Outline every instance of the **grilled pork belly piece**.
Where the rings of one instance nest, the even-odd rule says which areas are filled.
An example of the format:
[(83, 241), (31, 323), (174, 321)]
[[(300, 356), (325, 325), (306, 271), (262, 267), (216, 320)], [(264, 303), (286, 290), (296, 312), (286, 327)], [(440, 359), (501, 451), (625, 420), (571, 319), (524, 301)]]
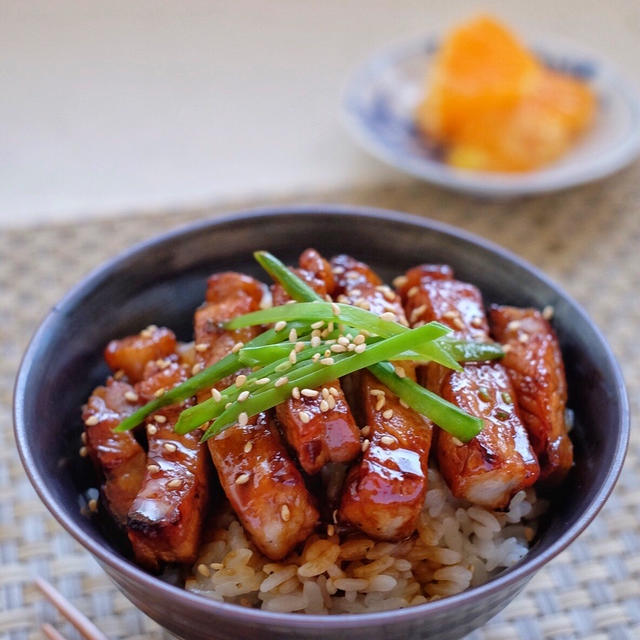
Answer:
[[(423, 381), (430, 389), (461, 408), (483, 419), (484, 427), (480, 434), (465, 444), (444, 431), (438, 431), (436, 448), (440, 470), (455, 496), (493, 509), (506, 507), (514, 493), (535, 483), (538, 478), (540, 469), (515, 405), (515, 392), (505, 369), (500, 363), (486, 364), (465, 364), (462, 372), (451, 372), (438, 365), (429, 365), (423, 375)], [(405, 302), (405, 309), (413, 326), (435, 320), (450, 326), (458, 338), (485, 341), (489, 339), (487, 321), (480, 292), (476, 287), (453, 279), (451, 269), (437, 265), (424, 265), (410, 270), (399, 282), (399, 288)]]
[(271, 412), (264, 412), (250, 420), (249, 424), (243, 426), (237, 425), (223, 431), (214, 439), (208, 440), (211, 455), (226, 495), (232, 507), (256, 545), (265, 555), (276, 561), (288, 555), (295, 545), (307, 538), (317, 524), (318, 512), (299, 472), (282, 443)]
[(140, 406), (138, 397), (132, 386), (125, 382), (109, 378), (105, 385), (96, 388), (83, 408), (82, 417), (85, 424), (85, 434), (84, 439), (88, 453), (98, 473), (103, 479), (101, 494), (103, 503), (118, 525), (123, 528), (126, 524), (128, 511), (142, 483), (146, 467), (146, 454), (131, 431), (120, 433), (113, 431), (117, 425)]
[[(149, 417), (147, 425), (148, 451), (144, 480), (128, 512), (128, 534), (137, 562), (150, 569), (156, 570), (164, 563), (190, 563), (196, 560), (203, 523), (206, 516), (209, 493), (210, 461), (205, 447), (199, 443), (201, 435), (198, 431), (183, 435), (176, 434), (173, 429), (184, 406), (174, 405), (161, 409)], [(146, 403), (162, 391), (171, 389), (189, 378), (188, 369), (174, 359), (152, 361), (146, 365), (143, 380), (136, 385), (136, 390), (142, 400)]]
[[(357, 457), (360, 452), (360, 438), (359, 431), (343, 392), (340, 381), (336, 380), (317, 389), (304, 389), (295, 397), (291, 397), (276, 407), (276, 414), (289, 445), (293, 448), (304, 471), (311, 475), (318, 473), (325, 464), (333, 462), (349, 462)], [(299, 258), (300, 268), (293, 271), (318, 293), (324, 297), (332, 293), (335, 285), (330, 264), (314, 249), (306, 249)], [(274, 304), (284, 304), (290, 299), (280, 285), (276, 283), (271, 290)]]
[(551, 326), (537, 310), (495, 305), (490, 308), (490, 322), (493, 336), (503, 344), (506, 352), (502, 361), (514, 387), (520, 414), (541, 467), (540, 482), (548, 486), (556, 486), (562, 482), (573, 463), (573, 449), (565, 421), (565, 412), (567, 397), (567, 387), (563, 361), (557, 338)]
[[(285, 556), (314, 529), (318, 520), (318, 511), (299, 471), (284, 447), (270, 414), (261, 414), (245, 424), (232, 426), (206, 442), (224, 491), (239, 519), (259, 549), (270, 558), (279, 559)], [(220, 324), (240, 314), (258, 310), (263, 293), (262, 284), (241, 274), (225, 273), (212, 276), (208, 282), (206, 302), (196, 313), (195, 320), (196, 353), (202, 364), (207, 367), (228, 354), (238, 341), (246, 342), (258, 334), (256, 327), (228, 332)], [(228, 381), (218, 386), (226, 386)]]
[[(371, 374), (365, 370), (352, 378), (365, 424), (363, 431), (365, 438), (362, 458), (350, 469), (345, 482), (339, 512), (340, 521), (352, 524), (372, 537), (389, 540), (394, 540), (409, 536), (415, 530), (427, 488), (428, 459), (433, 425), (425, 417), (402, 405), (397, 397)], [(332, 261), (338, 300), (363, 307), (378, 315), (387, 312), (394, 313), (399, 322), (407, 324), (400, 298), (366, 265), (348, 256), (337, 256)], [(410, 362), (402, 365), (404, 374), (415, 379), (415, 371)]]
[(164, 358), (175, 353), (177, 344), (175, 334), (167, 328), (151, 325), (138, 334), (111, 341), (107, 346), (104, 352), (105, 359), (110, 368), (114, 371), (122, 370), (131, 383), (136, 383), (142, 379), (146, 363), (152, 360)]

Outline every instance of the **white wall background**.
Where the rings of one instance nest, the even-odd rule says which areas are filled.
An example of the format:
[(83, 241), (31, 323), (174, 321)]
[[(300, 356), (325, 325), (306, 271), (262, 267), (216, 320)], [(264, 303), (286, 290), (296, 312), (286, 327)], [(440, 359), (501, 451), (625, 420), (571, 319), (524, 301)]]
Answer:
[(400, 176), (359, 151), (343, 132), (338, 119), (339, 93), (349, 70), (372, 51), (390, 41), (423, 34), (483, 8), (493, 9), (523, 33), (549, 31), (567, 36), (605, 54), (640, 84), (640, 1), (634, 0), (526, 0), (499, 2), (388, 0), (240, 0), (236, 1), (112, 0), (106, 2), (70, 0), (0, 0), (0, 225), (19, 225), (31, 222), (206, 202), (219, 199), (391, 180)]

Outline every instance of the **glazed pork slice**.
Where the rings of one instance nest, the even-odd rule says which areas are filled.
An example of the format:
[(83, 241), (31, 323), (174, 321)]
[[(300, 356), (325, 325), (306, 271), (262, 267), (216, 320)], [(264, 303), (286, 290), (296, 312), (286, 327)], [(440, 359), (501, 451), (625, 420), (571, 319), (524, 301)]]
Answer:
[(113, 371), (122, 371), (131, 383), (136, 383), (142, 379), (146, 363), (152, 360), (161, 359), (175, 353), (177, 345), (176, 337), (172, 331), (166, 328), (151, 325), (138, 334), (111, 341), (107, 346), (104, 352), (105, 361)]
[[(344, 485), (339, 512), (340, 521), (350, 523), (374, 538), (389, 540), (401, 539), (412, 534), (416, 527), (427, 489), (428, 459), (432, 434), (432, 424), (426, 418), (400, 403), (399, 399), (371, 374), (365, 371), (354, 377), (353, 384), (365, 425), (362, 433), (365, 437), (362, 458), (350, 469)], [(407, 324), (400, 299), (367, 265), (347, 256), (338, 256), (331, 261), (337, 284), (338, 300), (363, 307), (379, 315), (386, 312), (394, 313), (399, 322)], [(414, 368), (409, 362), (402, 365), (403, 375), (415, 378)]]
[(146, 454), (131, 431), (120, 433), (113, 431), (117, 425), (140, 406), (138, 396), (133, 387), (126, 382), (109, 378), (105, 385), (96, 388), (83, 408), (82, 417), (85, 424), (84, 441), (89, 455), (98, 473), (103, 479), (101, 490), (102, 502), (117, 524), (123, 529), (126, 525), (128, 511), (142, 483), (146, 467)]
[[(232, 426), (208, 441), (208, 448), (223, 489), (241, 523), (250, 534), (257, 547), (270, 558), (279, 559), (285, 556), (314, 529), (318, 520), (318, 511), (298, 469), (285, 449), (269, 414), (261, 414), (244, 425)], [(235, 316), (258, 309), (263, 295), (262, 284), (246, 276), (229, 272), (215, 275), (209, 279), (206, 302), (196, 313), (195, 320), (196, 353), (203, 366), (209, 366), (226, 355), (238, 341), (246, 342), (258, 334), (255, 328), (230, 332), (225, 330), (221, 325)]]
[[(288, 442), (295, 452), (302, 467), (306, 473), (312, 475), (318, 473), (325, 464), (333, 462), (344, 463), (355, 459), (360, 452), (360, 434), (344, 394), (339, 380), (335, 380), (318, 389), (304, 389), (276, 407), (276, 415)], [(294, 272), (324, 298), (332, 293), (335, 285), (330, 264), (314, 249), (308, 249), (301, 254), (299, 261), (300, 268)], [(290, 299), (280, 285), (276, 284), (272, 289), (273, 302), (277, 305), (284, 304)]]
[(249, 424), (242, 426), (238, 425), (223, 431), (214, 439), (210, 440), (210, 452), (226, 495), (244, 527), (260, 550), (271, 559), (278, 560), (288, 555), (295, 545), (307, 538), (317, 523), (318, 513), (299, 471), (292, 461), (281, 440), (271, 412), (265, 412), (251, 419)]
[(522, 419), (541, 467), (540, 481), (548, 486), (555, 486), (561, 483), (573, 464), (573, 449), (565, 421), (565, 412), (567, 397), (567, 386), (562, 356), (556, 335), (549, 323), (536, 309), (493, 305), (490, 310), (490, 322), (493, 335), (505, 347), (505, 356), (502, 361), (513, 384)]
[[(432, 390), (466, 411), (483, 419), (484, 427), (480, 434), (465, 444), (444, 431), (438, 430), (436, 449), (440, 470), (455, 496), (492, 509), (506, 507), (514, 493), (535, 483), (539, 475), (539, 466), (518, 413), (513, 386), (505, 369), (500, 363), (486, 364), (466, 364), (461, 372), (451, 372), (438, 365), (429, 365), (423, 373), (423, 382)], [(487, 321), (480, 292), (472, 285), (454, 280), (451, 270), (439, 265), (424, 265), (410, 270), (398, 284), (404, 300), (407, 313), (413, 326), (436, 320), (451, 327), (456, 338), (489, 341)]]
[[(148, 451), (144, 480), (128, 512), (128, 534), (137, 562), (150, 569), (156, 570), (164, 563), (190, 563), (195, 560), (208, 504), (209, 490), (210, 463), (206, 448), (199, 443), (201, 433), (197, 432), (181, 435), (174, 433), (174, 426), (182, 410), (183, 405), (174, 405), (162, 409), (150, 416), (147, 425)], [(136, 385), (136, 390), (142, 401), (147, 402), (159, 393), (178, 385), (188, 378), (188, 370), (176, 360), (166, 359), (148, 363), (143, 380)]]

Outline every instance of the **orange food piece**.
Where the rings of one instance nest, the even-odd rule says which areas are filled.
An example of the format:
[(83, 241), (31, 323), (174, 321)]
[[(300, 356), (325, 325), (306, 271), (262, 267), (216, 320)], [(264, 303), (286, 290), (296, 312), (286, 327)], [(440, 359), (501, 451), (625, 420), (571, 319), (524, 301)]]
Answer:
[(428, 79), (426, 96), (417, 109), (417, 122), (422, 133), (445, 146), (447, 163), (461, 168), (492, 171), (527, 171), (549, 163), (558, 158), (588, 126), (594, 117), (595, 96), (586, 83), (571, 76), (552, 71), (541, 64), (501, 23), (489, 16), (480, 16), (454, 30), (442, 45)]

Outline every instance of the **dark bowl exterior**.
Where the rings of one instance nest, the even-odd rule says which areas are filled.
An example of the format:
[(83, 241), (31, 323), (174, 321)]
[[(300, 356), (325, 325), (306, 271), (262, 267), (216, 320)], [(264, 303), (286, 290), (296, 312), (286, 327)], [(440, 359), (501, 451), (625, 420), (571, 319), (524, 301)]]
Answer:
[[(535, 572), (570, 543), (588, 525), (607, 499), (621, 470), (629, 436), (628, 404), (620, 370), (602, 335), (577, 304), (536, 269), (510, 253), (479, 238), (433, 221), (392, 212), (348, 207), (308, 206), (260, 210), (235, 214), (186, 227), (137, 246), (94, 271), (55, 306), (36, 333), (25, 354), (15, 387), (14, 416), (17, 444), (25, 469), (45, 505), (69, 532), (94, 555), (117, 585), (139, 608), (173, 632), (185, 638), (336, 638), (362, 639), (455, 638), (463, 636), (496, 614), (520, 591)], [(207, 274), (217, 270), (234, 269), (261, 276), (250, 254), (257, 248), (267, 249), (292, 263), (301, 249), (312, 245), (327, 254), (350, 253), (371, 264), (387, 280), (420, 262), (448, 262), (460, 277), (479, 285), (487, 302), (537, 306), (554, 305), (554, 323), (562, 345), (570, 388), (569, 405), (577, 412), (573, 436), (577, 461), (539, 536), (526, 558), (513, 568), (480, 587), (446, 599), (398, 611), (357, 615), (321, 616), (270, 613), (214, 602), (164, 583), (130, 563), (91, 521), (80, 514), (81, 492), (72, 472), (81, 425), (80, 406), (107, 372), (100, 353), (108, 341), (152, 323), (169, 325), (184, 339), (190, 339), (192, 310), (201, 302)]]

